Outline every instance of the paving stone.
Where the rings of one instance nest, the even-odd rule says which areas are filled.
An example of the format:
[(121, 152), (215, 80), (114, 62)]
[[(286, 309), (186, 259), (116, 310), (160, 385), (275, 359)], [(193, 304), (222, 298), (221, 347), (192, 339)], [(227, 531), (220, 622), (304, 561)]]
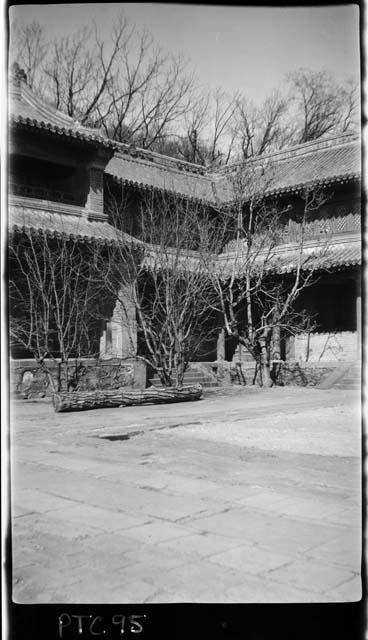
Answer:
[(80, 540), (64, 538), (59, 534), (53, 534), (46, 532), (37, 531), (35, 536), (29, 535), (33, 533), (28, 526), (19, 535), (16, 531), (12, 536), (12, 552), (20, 555), (27, 551), (32, 551), (37, 559), (37, 554), (42, 557), (42, 564), (48, 566), (49, 560), (53, 567), (55, 559), (62, 559), (66, 556), (77, 553), (84, 550), (88, 538), (78, 539)]
[(313, 559), (311, 560), (319, 559), (333, 562), (335, 564), (341, 565), (349, 568), (353, 571), (360, 572), (362, 555), (362, 537), (360, 529), (349, 529), (343, 534), (334, 539), (316, 546), (306, 552), (306, 557)]
[(155, 586), (175, 594), (177, 589), (181, 591), (185, 590), (194, 596), (203, 598), (204, 603), (214, 590), (219, 597), (230, 587), (244, 582), (245, 574), (234, 569), (217, 565), (205, 559), (198, 562), (189, 562), (174, 568), (168, 570), (162, 575), (162, 579), (155, 579)]
[(87, 505), (82, 506), (79, 504), (64, 509), (60, 509), (53, 512), (53, 517), (63, 522), (66, 521), (73, 523), (79, 526), (85, 526), (90, 527), (108, 532), (112, 532), (141, 526), (150, 521), (147, 517), (144, 517), (121, 512), (117, 513), (111, 510)]
[[(167, 473), (162, 477), (162, 481), (166, 481), (164, 487), (166, 492), (177, 494), (192, 494), (190, 495), (206, 494), (211, 491), (217, 491), (220, 487), (215, 483), (209, 480), (186, 477)], [(144, 483), (149, 485), (156, 480), (154, 480)]]
[(262, 510), (266, 510), (270, 507), (273, 508), (278, 503), (285, 498), (285, 494), (274, 491), (265, 490), (262, 486), (258, 488), (253, 488), (249, 495), (247, 490), (243, 492), (247, 495), (235, 500), (240, 504), (249, 508), (250, 507)]
[(217, 502), (234, 503), (239, 502), (247, 498), (247, 486), (231, 485), (226, 486), (217, 486), (210, 492), (206, 492), (206, 495), (209, 497), (215, 498)]
[(270, 579), (279, 582), (291, 584), (302, 589), (306, 589), (317, 592), (330, 590), (337, 587), (344, 582), (352, 578), (353, 576), (352, 572), (340, 567), (326, 563), (301, 560), (293, 562), (285, 567), (281, 567), (271, 571), (269, 575)]
[[(52, 601), (52, 595), (57, 579), (53, 570), (45, 567), (30, 566), (28, 567), (16, 568), (13, 572), (13, 584), (12, 597), (13, 601), (20, 604), (45, 603)], [(70, 576), (67, 580), (71, 586), (74, 582)], [(42, 589), (39, 588), (42, 584)]]
[(212, 556), (210, 560), (215, 563), (240, 570), (247, 573), (256, 574), (264, 573), (275, 568), (286, 564), (290, 562), (291, 558), (286, 555), (280, 555), (261, 548), (249, 545), (243, 545)]
[(287, 554), (301, 553), (311, 547), (335, 537), (341, 534), (341, 529), (335, 526), (330, 526), (283, 517), (272, 517), (268, 514), (248, 510), (232, 509), (227, 512), (187, 522), (185, 525), (198, 529), (216, 532), (226, 536), (238, 538), (242, 543), (255, 543), (267, 548), (274, 553)]
[[(267, 511), (271, 511), (276, 514), (296, 517), (301, 518), (321, 520), (337, 512), (341, 507), (338, 501), (329, 501), (321, 499), (318, 501), (315, 499), (307, 499), (281, 498), (283, 499), (278, 499), (273, 502), (271, 500), (267, 505)], [(252, 504), (255, 508), (259, 508), (256, 500), (251, 501), (246, 504)]]
[(73, 584), (69, 588), (67, 584), (63, 587), (59, 586), (58, 590), (54, 590), (54, 602), (60, 602), (72, 604), (76, 603), (85, 604), (117, 604), (122, 605), (132, 603), (142, 603), (148, 596), (154, 592), (154, 586), (149, 584), (143, 580), (134, 580), (129, 582), (129, 584), (112, 584), (106, 576), (89, 582), (83, 581)]
[(362, 519), (362, 512), (361, 507), (349, 507), (347, 508), (338, 510), (332, 514), (327, 514), (326, 519), (329, 523), (333, 524), (344, 525), (351, 527), (361, 527)]
[[(345, 457), (356, 429), (352, 408), (342, 394), (310, 390), (277, 389), (262, 393), (213, 397), (198, 404), (197, 417), (206, 424), (199, 439), (196, 426), (153, 432), (119, 443), (100, 440), (97, 434), (134, 426), (194, 420), (192, 406), (137, 407), (70, 414), (55, 414), (50, 404), (18, 402), (17, 420), (13, 423), (12, 477), (14, 513), (13, 530), (15, 567), (18, 571), (17, 593), (34, 602), (219, 602), (265, 601), (290, 602), (336, 601), (357, 592), (357, 559), (353, 543), (360, 527), (358, 518), (361, 469), (359, 458)], [(234, 564), (238, 547), (248, 550), (248, 564), (252, 547), (254, 575)], [(282, 566), (263, 571), (281, 557), (291, 558), (296, 575), (281, 575)], [(318, 409), (319, 424), (304, 425), (311, 404)], [(336, 406), (350, 407), (342, 420), (335, 421)], [(221, 442), (215, 442), (212, 424), (221, 423)], [(311, 455), (312, 448), (321, 441), (324, 455)], [(214, 562), (215, 554), (226, 559), (231, 566)], [(292, 439), (296, 428), (298, 432), (298, 453)], [(288, 453), (279, 448), (288, 439)], [(318, 433), (311, 450), (309, 442)], [(231, 438), (236, 433), (242, 444)], [(27, 515), (30, 507), (38, 512)], [(250, 424), (254, 430), (243, 431)], [(147, 519), (151, 525), (140, 525)], [(226, 428), (233, 421), (236, 427)]]
[(271, 523), (270, 519), (261, 514), (239, 509), (229, 508), (220, 513), (203, 517), (198, 517), (192, 516), (191, 520), (186, 522), (186, 525), (194, 529), (216, 533), (229, 537), (234, 537), (244, 542), (253, 540), (259, 530), (268, 530)]
[(182, 526), (168, 522), (162, 521), (147, 524), (129, 529), (129, 536), (135, 539), (151, 544), (178, 538), (190, 535), (191, 530)]
[(89, 603), (105, 603), (122, 605), (123, 604), (139, 604), (147, 602), (149, 597), (154, 593), (155, 587), (143, 580), (132, 580), (128, 584), (116, 585), (112, 590), (108, 585), (102, 594), (102, 600), (101, 597), (101, 591), (91, 588), (88, 592), (83, 588), (80, 592), (79, 601)]
[(239, 545), (239, 540), (208, 533), (206, 534), (193, 534), (159, 543), (158, 547), (163, 547), (180, 551), (199, 557), (204, 558)]
[(83, 540), (84, 549), (92, 549), (92, 551), (96, 553), (101, 549), (105, 549), (113, 554), (116, 553), (125, 554), (131, 551), (138, 551), (142, 546), (142, 542), (135, 538), (129, 536), (129, 530), (120, 530), (113, 533), (100, 533), (92, 537)]
[(58, 509), (71, 507), (75, 505), (73, 501), (49, 494), (49, 493), (35, 489), (15, 490), (12, 501), (12, 507), (20, 505), (24, 510), (27, 508), (34, 513), (44, 513), (50, 511), (54, 511)]
[(294, 584), (291, 589), (289, 585), (271, 581), (268, 574), (267, 579), (254, 576), (247, 576), (243, 583), (230, 588), (223, 594), (223, 602), (228, 603), (306, 603), (317, 602), (320, 596), (308, 590), (297, 588)]
[(362, 596), (362, 580), (360, 575), (354, 575), (351, 579), (347, 581), (335, 588), (329, 591), (325, 595), (329, 602), (356, 602), (361, 600)]
[[(64, 521), (53, 517), (49, 514), (38, 515), (31, 515), (21, 518), (23, 527), (28, 527), (29, 533), (39, 533), (55, 535), (61, 535), (61, 537), (69, 539), (77, 539), (95, 535), (101, 531), (84, 523), (80, 523)], [(19, 519), (12, 522), (16, 533)]]
[(13, 501), (12, 504), (12, 516), (14, 519), (23, 517), (25, 515), (30, 515), (34, 513), (34, 512), (31, 508), (26, 506), (22, 506), (22, 505)]
[(96, 460), (89, 460), (83, 457), (79, 456), (71, 456), (69, 451), (66, 451), (65, 454), (58, 453), (52, 452), (48, 454), (47, 463), (52, 465), (53, 467), (64, 470), (73, 471), (81, 471), (85, 472), (91, 471), (95, 474), (99, 469), (100, 465), (102, 469), (107, 467), (103, 464), (99, 464)]
[(154, 582), (158, 580), (160, 575), (165, 575), (166, 570), (181, 566), (191, 561), (189, 554), (181, 551), (149, 544), (142, 543), (141, 547), (137, 550), (129, 551), (126, 555), (127, 559), (134, 561), (135, 565), (129, 571), (129, 579), (134, 579), (136, 577), (140, 577), (151, 580)]

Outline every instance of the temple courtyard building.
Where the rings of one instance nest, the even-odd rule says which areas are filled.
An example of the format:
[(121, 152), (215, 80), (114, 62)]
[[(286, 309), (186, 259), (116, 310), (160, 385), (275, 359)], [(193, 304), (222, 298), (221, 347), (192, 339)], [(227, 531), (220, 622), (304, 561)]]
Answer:
[[(96, 242), (110, 247), (116, 240), (117, 230), (111, 216), (112, 202), (119, 203), (121, 215), (120, 233), (134, 234), (135, 217), (141, 202), (148, 194), (169, 195), (205, 207), (216, 215), (217, 210), (234, 201), (233, 178), (239, 170), (239, 165), (231, 165), (213, 170), (108, 139), (98, 130), (85, 127), (42, 101), (29, 88), (24, 72), (15, 65), (10, 76), (9, 135), (9, 215), (9, 237), (43, 234), (50, 238), (64, 237), (81, 244)], [(288, 336), (280, 335), (273, 355), (275, 363), (282, 366), (281, 381), (301, 384), (319, 384), (335, 371), (347, 370), (360, 361), (361, 335), (361, 197), (360, 139), (358, 135), (347, 134), (318, 140), (248, 160), (247, 171), (263, 179), (264, 199), (276, 204), (283, 212), (280, 222), (280, 238), (272, 253), (272, 278), (286, 282), (295, 272), (297, 262), (305, 272), (314, 269), (315, 282), (301, 292), (297, 304), (313, 317), (313, 329)], [(135, 333), (135, 308), (130, 304), (129, 325), (122, 322), (117, 308), (110, 308), (103, 321), (94, 328), (95, 359), (99, 367), (105, 367), (105, 377), (111, 384), (111, 364), (120, 367), (119, 383), (143, 387), (158, 379), (139, 359), (140, 342)], [(234, 379), (239, 364), (246, 383), (253, 379), (254, 361), (245, 347), (219, 329), (204, 353), (194, 356), (186, 374), (188, 380), (197, 379), (210, 386)], [(24, 346), (10, 340), (12, 390), (33, 389), (41, 393), (45, 382)], [(242, 270), (238, 244), (229, 242), (216, 257), (217, 267), (225, 272), (238, 260), (237, 275), (241, 280)], [(324, 193), (320, 205), (309, 212), (303, 231), (303, 249), (301, 258), (297, 241), (305, 192)]]

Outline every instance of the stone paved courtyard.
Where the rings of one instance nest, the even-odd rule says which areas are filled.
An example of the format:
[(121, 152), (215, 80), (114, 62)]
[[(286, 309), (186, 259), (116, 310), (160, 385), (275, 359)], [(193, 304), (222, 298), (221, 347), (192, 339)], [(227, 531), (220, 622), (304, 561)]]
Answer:
[(282, 388), (263, 390), (235, 387), (228, 391), (208, 392), (200, 402), (55, 414), (49, 401), (14, 401), (11, 406), (12, 436), (11, 451), (12, 485), (13, 600), (23, 603), (63, 602), (68, 603), (264, 602), (337, 602), (361, 599), (360, 560), (361, 535), (360, 498), (361, 475), (359, 397), (353, 391)]

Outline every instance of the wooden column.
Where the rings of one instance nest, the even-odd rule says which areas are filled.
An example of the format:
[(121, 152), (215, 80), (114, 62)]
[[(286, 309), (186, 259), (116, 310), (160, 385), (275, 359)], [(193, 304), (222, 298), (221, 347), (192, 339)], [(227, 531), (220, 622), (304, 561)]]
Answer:
[(113, 154), (113, 149), (98, 146), (87, 168), (89, 181), (89, 188), (87, 197), (86, 208), (87, 214), (90, 219), (107, 219), (107, 212), (104, 211), (104, 200), (103, 185), (104, 171), (107, 164)]

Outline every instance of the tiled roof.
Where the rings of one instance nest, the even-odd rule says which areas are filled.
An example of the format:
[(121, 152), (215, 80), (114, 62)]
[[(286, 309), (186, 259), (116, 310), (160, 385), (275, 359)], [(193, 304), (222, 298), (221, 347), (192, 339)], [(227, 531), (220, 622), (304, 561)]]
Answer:
[(210, 176), (201, 175), (199, 171), (203, 172), (203, 168), (192, 165), (142, 150), (135, 149), (121, 144), (120, 149), (109, 162), (104, 171), (122, 182), (135, 185), (139, 187), (151, 187), (176, 193), (191, 198), (211, 202), (214, 198)]
[(107, 165), (106, 173), (121, 181), (141, 187), (155, 188), (214, 203), (228, 202), (235, 198), (231, 183), (231, 177), (240, 167), (244, 166), (264, 175), (264, 185), (267, 192), (276, 193), (295, 191), (308, 184), (330, 184), (359, 178), (361, 173), (359, 136), (350, 134), (314, 141), (278, 152), (248, 160), (247, 162), (230, 165), (214, 172), (197, 165), (171, 158), (126, 144), (114, 142), (103, 135), (101, 131), (88, 128), (38, 98), (26, 84), (25, 74), (17, 66), (10, 77), (10, 120), (14, 125), (30, 127), (114, 148), (116, 153)]
[[(311, 269), (326, 270), (357, 266), (361, 264), (361, 242), (359, 234), (348, 238), (336, 238), (329, 243), (312, 243), (304, 247), (301, 266), (303, 270), (307, 271)], [(259, 267), (270, 273), (285, 274), (294, 272), (299, 259), (299, 248), (294, 245), (283, 245), (272, 250), (266, 260), (261, 253), (251, 261), (255, 268)], [(247, 259), (239, 253), (223, 254), (218, 257), (219, 272), (225, 279), (232, 271), (235, 263), (235, 269), (238, 276), (242, 274)]]
[(118, 232), (116, 228), (111, 225), (107, 222), (89, 221), (86, 217), (52, 212), (45, 210), (9, 205), (9, 231), (40, 231), (57, 236), (65, 236), (80, 240), (85, 240), (98, 239), (105, 242), (112, 242), (116, 240)]
[(249, 167), (250, 177), (254, 171), (256, 175), (263, 174), (263, 178), (259, 178), (260, 184), (264, 184), (265, 191), (269, 194), (296, 191), (307, 185), (325, 185), (359, 178), (361, 173), (360, 142), (359, 136), (348, 134), (332, 138), (319, 140), (275, 153), (248, 160), (245, 164), (230, 165), (217, 174), (216, 187), (218, 198), (224, 201), (233, 199), (233, 190), (231, 186), (231, 176), (242, 166)]
[(348, 134), (334, 138), (316, 141), (269, 155), (249, 160), (242, 164), (231, 165), (216, 172), (206, 171), (197, 166), (120, 144), (119, 150), (107, 165), (106, 172), (123, 182), (134, 184), (140, 187), (151, 187), (168, 190), (176, 193), (214, 203), (228, 202), (234, 199), (234, 191), (232, 185), (232, 177), (243, 165), (249, 171), (262, 176), (259, 180), (260, 187), (270, 194), (295, 191), (306, 185), (324, 185), (356, 179), (360, 177), (361, 168), (360, 161), (360, 140), (358, 136)]
[(100, 144), (110, 147), (115, 147), (115, 143), (104, 136), (100, 130), (89, 128), (82, 125), (76, 120), (61, 112), (56, 109), (51, 105), (42, 100), (27, 86), (25, 77), (18, 68), (13, 68), (10, 78), (9, 87), (9, 112), (10, 124), (31, 127), (70, 137), (84, 141)]
[[(314, 268), (320, 268), (324, 270), (335, 269), (360, 265), (361, 261), (361, 245), (360, 240), (337, 244), (332, 244), (326, 248), (320, 247), (316, 247), (313, 249), (305, 249), (302, 264), (302, 269), (307, 270)], [(272, 263), (271, 270), (277, 273), (290, 273), (295, 270), (298, 258), (297, 250), (292, 251), (286, 251), (274, 257)]]
[[(56, 236), (62, 235), (76, 239), (86, 241), (96, 239), (109, 243), (117, 241), (117, 237), (120, 232), (107, 222), (90, 221), (82, 216), (64, 214), (40, 209), (14, 205), (9, 205), (9, 231), (40, 231)], [(337, 236), (330, 244), (312, 243), (304, 248), (303, 269), (314, 268), (319, 265), (325, 270), (359, 265), (361, 261), (361, 243), (360, 238), (358, 234), (346, 238)], [(276, 248), (272, 253), (266, 267), (269, 272), (282, 274), (294, 272), (298, 257), (298, 248), (294, 245), (285, 245)], [(231, 252), (215, 257), (213, 263), (217, 265), (220, 274), (224, 277), (232, 271), (235, 260), (237, 276), (241, 276), (244, 259), (239, 253)], [(198, 268), (198, 260), (196, 252), (189, 252), (187, 257), (183, 258), (187, 268), (190, 263), (193, 268)], [(141, 243), (127, 234), (123, 234), (126, 242)], [(152, 247), (153, 256), (156, 248)], [(258, 260), (262, 263), (262, 255)], [(151, 262), (148, 258), (147, 267)]]

